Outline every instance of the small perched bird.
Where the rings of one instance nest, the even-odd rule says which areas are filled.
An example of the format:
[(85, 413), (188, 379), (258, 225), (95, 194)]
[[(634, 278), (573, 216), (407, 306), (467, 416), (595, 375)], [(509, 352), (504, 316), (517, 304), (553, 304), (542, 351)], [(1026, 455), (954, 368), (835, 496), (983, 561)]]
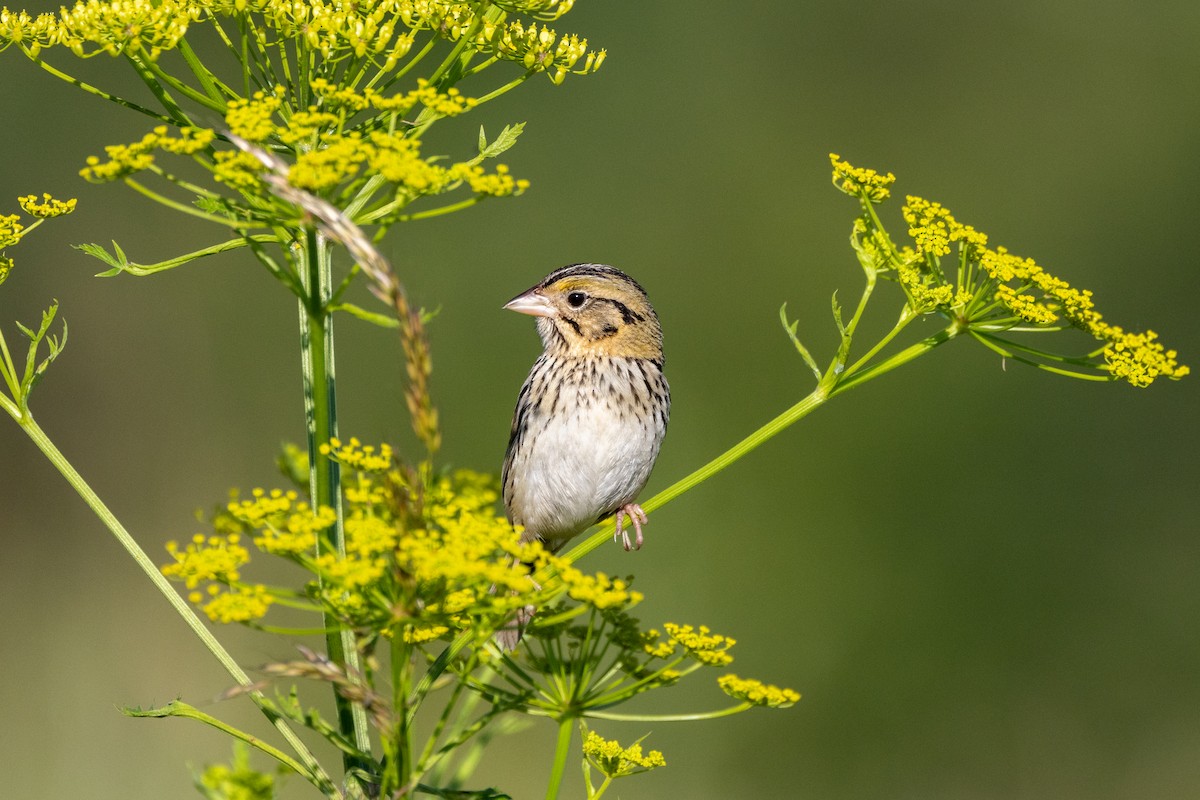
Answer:
[[(519, 393), (502, 473), (503, 497), (509, 520), (524, 527), (523, 540), (541, 539), (551, 551), (558, 551), (569, 539), (609, 515), (617, 515), (615, 536), (628, 549), (641, 547), (646, 514), (634, 501), (647, 482), (667, 427), (671, 397), (663, 372), (662, 334), (659, 321), (641, 285), (616, 268), (598, 264), (573, 264), (554, 271), (541, 282), (507, 303), (503, 308), (535, 316), (544, 348)], [(627, 518), (636, 532), (632, 543), (626, 525)]]

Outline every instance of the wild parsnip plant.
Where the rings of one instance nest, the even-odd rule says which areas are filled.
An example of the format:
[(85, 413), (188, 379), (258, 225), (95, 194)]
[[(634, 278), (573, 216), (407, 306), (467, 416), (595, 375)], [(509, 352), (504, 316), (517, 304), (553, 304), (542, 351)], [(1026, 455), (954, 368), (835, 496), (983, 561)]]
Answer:
[[(74, 486), (235, 680), (279, 731), (280, 745), (250, 735), (181, 700), (129, 715), (190, 717), (229, 733), (240, 745), (232, 764), (211, 766), (195, 779), (207, 798), (273, 798), (277, 773), (298, 776), (325, 797), (503, 797), (502, 788), (464, 790), (489, 741), (521, 716), (549, 718), (560, 733), (548, 765), (547, 797), (558, 796), (577, 730), (586, 797), (601, 798), (615, 780), (665, 765), (662, 753), (605, 739), (593, 726), (609, 721), (701, 720), (761, 707), (786, 708), (800, 699), (796, 692), (723, 671), (717, 685), (734, 702), (716, 710), (665, 717), (614, 709), (708, 669), (728, 668), (734, 640), (699, 625), (667, 623), (647, 629), (632, 613), (643, 596), (625, 580), (579, 570), (578, 560), (612, 535), (611, 522), (564, 556), (525, 542), (498, 512), (495, 476), (439, 466), (441, 434), (430, 388), (432, 365), (423, 311), (410, 305), (403, 284), (374, 246), (395, 224), (446, 214), (529, 188), (502, 164), (486, 165), (515, 144), (523, 126), (512, 124), (490, 138), (482, 129), (473, 154), (429, 154), (422, 141), (433, 125), (469, 114), (541, 74), (555, 83), (599, 69), (606, 53), (546, 27), (571, 9), (572, 0), (326, 2), (322, 0), (87, 0), (53, 15), (0, 10), (0, 49), (15, 48), (53, 76), (149, 118), (149, 130), (136, 142), (109, 146), (80, 170), (86, 180), (118, 183), (221, 232), (213, 245), (154, 264), (133, 262), (119, 245), (80, 247), (107, 264), (102, 276), (147, 276), (231, 251), (246, 250), (298, 300), (308, 448), (286, 451), (279, 462), (293, 485), (252, 491), (215, 510), (210, 530), (170, 547), (167, 565), (154, 564), (37, 425), (29, 408), (30, 392), (67, 341), (51, 333), (58, 308), (52, 305), (37, 328), (20, 327), (30, 344), (21, 367), (0, 334), (0, 404)], [(848, 321), (835, 298), (836, 348), (822, 368), (780, 310), (785, 328), (817, 383), (812, 393), (719, 457), (642, 505), (649, 511), (684, 493), (835, 396), (956, 339), (972, 339), (1004, 357), (1061, 375), (1140, 386), (1188, 374), (1152, 332), (1133, 334), (1102, 320), (1089, 295), (999, 247), (936, 203), (910, 196), (901, 210), (912, 245), (895, 245), (877, 213), (895, 178), (832, 157), (834, 184), (860, 203), (850, 239), (866, 282)], [(405, 357), (407, 411), (422, 452), (405, 455), (337, 436), (333, 320), (338, 313), (400, 331)], [(323, 637), (324, 644), (262, 667), (266, 680), (255, 683), (218, 642), (196, 609), (212, 623), (246, 625), (270, 634)], [(147, 105), (85, 82), (63, 63), (101, 55), (126, 61), (154, 99)], [(0, 216), (0, 283), (13, 265), (7, 251), (48, 217), (70, 212), (75, 203), (24, 197), (19, 206), (37, 221), (23, 227), (18, 215)], [(853, 341), (880, 279), (895, 284), (895, 327), (866, 348)], [(492, 638), (527, 604), (540, 609), (517, 651), (499, 650)], [(253, 579), (257, 560), (281, 558), (295, 566), (295, 583), (271, 586)], [(940, 317), (946, 325), (934, 335), (903, 345), (907, 325), (921, 317)], [(307, 695), (313, 685), (333, 690), (337, 719), (325, 720)], [(384, 305), (371, 309), (346, 300), (348, 288), (362, 279)], [(318, 755), (295, 734), (299, 727), (314, 732), (331, 747)], [(1081, 353), (1062, 354), (1072, 330), (1092, 341)], [(272, 760), (273, 770), (252, 767), (247, 747)], [(347, 267), (334, 264), (339, 244), (352, 256)]]

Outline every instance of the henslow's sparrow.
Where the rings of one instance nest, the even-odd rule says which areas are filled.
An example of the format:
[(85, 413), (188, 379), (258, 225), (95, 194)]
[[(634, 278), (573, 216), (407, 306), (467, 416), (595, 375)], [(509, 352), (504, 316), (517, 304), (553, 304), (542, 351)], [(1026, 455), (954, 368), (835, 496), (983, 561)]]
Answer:
[[(502, 474), (503, 496), (509, 520), (524, 527), (523, 540), (541, 539), (551, 551), (557, 551), (571, 538), (608, 515), (616, 514), (616, 536), (627, 549), (642, 546), (646, 514), (634, 501), (647, 482), (667, 427), (671, 397), (663, 372), (662, 334), (659, 322), (642, 286), (618, 269), (600, 264), (575, 264), (556, 270), (538, 284), (510, 301), (503, 308), (535, 316), (544, 348), (519, 393)], [(635, 536), (631, 542), (625, 519), (633, 525)]]

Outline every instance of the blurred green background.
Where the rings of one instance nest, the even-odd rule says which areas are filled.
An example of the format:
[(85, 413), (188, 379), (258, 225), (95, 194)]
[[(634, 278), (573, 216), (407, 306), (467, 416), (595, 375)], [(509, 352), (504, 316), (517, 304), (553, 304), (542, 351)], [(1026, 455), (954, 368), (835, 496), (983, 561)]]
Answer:
[[(504, 159), (534, 184), (528, 195), (394, 231), (386, 250), (419, 303), (443, 309), (431, 327), (447, 463), (498, 471), (516, 393), (539, 347), (530, 322), (499, 307), (557, 265), (586, 260), (618, 264), (645, 284), (664, 322), (674, 419), (647, 496), (703, 463), (808, 392), (811, 379), (776, 320), (783, 301), (819, 359), (834, 347), (828, 296), (856, 297), (860, 273), (846, 242), (855, 204), (829, 187), (828, 152), (898, 174), (898, 190), (937, 199), (1000, 243), (1094, 293), (1106, 318), (1131, 329), (1153, 328), (1194, 367), (1200, 367), (1195, 224), (1200, 214), (1200, 4), (1180, 1), (1136, 7), (1118, 2), (866, 2), (583, 3), (558, 24), (610, 50), (602, 71), (555, 88), (543, 79), (440, 131), (428, 150), (469, 153), (479, 123), (529, 122), (526, 135)], [(601, 732), (664, 750), (670, 767), (618, 785), (621, 798), (1194, 798), (1200, 795), (1200, 566), (1197, 377), (1140, 390), (1061, 379), (1000, 360), (963, 340), (834, 402), (712, 481), (653, 515), (643, 552), (601, 548), (586, 566), (638, 576), (645, 620), (703, 623), (739, 639), (735, 671), (801, 690), (797, 707), (696, 724), (604, 725)], [(0, 57), (0, 209), (29, 191), (80, 197), (79, 211), (30, 237), (0, 298), (6, 336), (58, 297), (72, 341), (33, 399), (38, 420), (150, 552), (198, 530), (192, 510), (220, 500), (230, 486), (277, 485), (272, 460), (279, 443), (303, 438), (294, 303), (249, 257), (233, 255), (148, 279), (93, 279), (100, 267), (66, 244), (116, 239), (135, 261), (149, 262), (215, 241), (215, 231), (168, 213), (118, 186), (90, 187), (75, 176), (87, 155), (141, 136), (148, 123), (54, 81), (11, 50)], [(187, 767), (227, 757), (226, 740), (198, 724), (125, 720), (116, 707), (183, 699), (265, 732), (245, 701), (213, 701), (230, 682), (16, 426), (0, 421), (0, 590), (5, 648), (0, 694), (0, 768), (6, 797), (160, 798), (192, 796)], [(345, 320), (338, 329), (341, 430), (368, 440), (411, 441), (402, 412), (399, 348), (392, 333)], [(554, 740), (548, 724), (497, 746), (479, 776), (522, 797), (542, 796)], [(721, 707), (725, 696), (704, 679), (645, 706), (662, 711)], [(222, 630), (245, 664), (289, 656), (286, 642)], [(85, 65), (94, 80), (129, 85), (124, 64), (100, 57)], [(880, 326), (891, 322), (899, 306), (887, 286), (875, 304)], [(882, 211), (899, 235), (899, 201)]]

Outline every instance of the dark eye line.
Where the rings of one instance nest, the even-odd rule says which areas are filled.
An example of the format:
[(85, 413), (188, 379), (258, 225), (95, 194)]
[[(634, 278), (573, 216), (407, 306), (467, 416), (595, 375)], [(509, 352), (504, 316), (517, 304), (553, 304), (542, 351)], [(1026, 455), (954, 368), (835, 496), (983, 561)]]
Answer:
[(624, 323), (629, 324), (642, 321), (646, 318), (638, 313), (633, 311), (621, 301), (609, 298), (595, 298), (598, 300), (603, 300), (612, 304), (620, 314)]

